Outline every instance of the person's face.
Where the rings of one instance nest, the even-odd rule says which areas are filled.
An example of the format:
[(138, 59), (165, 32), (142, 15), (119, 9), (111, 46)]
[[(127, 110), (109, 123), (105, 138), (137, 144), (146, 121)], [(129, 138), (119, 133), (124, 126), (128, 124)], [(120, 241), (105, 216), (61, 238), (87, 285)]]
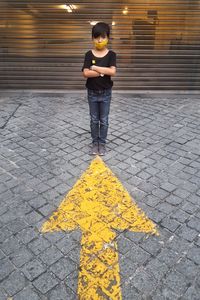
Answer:
[(108, 42), (108, 38), (107, 35), (105, 37), (101, 36), (96, 37), (98, 38), (93, 38), (94, 46), (95, 44), (96, 49), (101, 50), (105, 48)]

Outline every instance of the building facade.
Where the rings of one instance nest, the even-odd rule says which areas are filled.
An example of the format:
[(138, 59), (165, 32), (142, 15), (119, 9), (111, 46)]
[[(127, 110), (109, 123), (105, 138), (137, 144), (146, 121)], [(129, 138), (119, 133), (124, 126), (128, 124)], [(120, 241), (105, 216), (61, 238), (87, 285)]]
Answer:
[(91, 28), (96, 22), (101, 21), (109, 23), (112, 29), (109, 45), (117, 54), (117, 75), (114, 79), (114, 88), (119, 90), (200, 90), (200, 0), (129, 0), (125, 1), (115, 0), (72, 1), (34, 0), (30, 1), (22, 0), (0, 0), (0, 89), (9, 89), (84, 89), (85, 80), (82, 75), (81, 70), (85, 52), (92, 47), (91, 34)]

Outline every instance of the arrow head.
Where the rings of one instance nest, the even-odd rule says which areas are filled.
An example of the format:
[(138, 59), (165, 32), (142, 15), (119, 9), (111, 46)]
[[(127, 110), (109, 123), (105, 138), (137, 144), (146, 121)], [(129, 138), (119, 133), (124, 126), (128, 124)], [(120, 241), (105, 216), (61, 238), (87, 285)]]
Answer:
[(83, 231), (92, 231), (99, 232), (105, 229), (114, 229), (136, 231), (138, 232), (157, 233), (157, 231), (154, 223), (146, 217), (144, 213), (140, 210), (134, 202), (129, 194), (118, 179), (105, 164), (100, 157), (97, 156), (93, 161), (61, 203), (57, 210), (43, 226), (42, 228), (42, 232), (64, 230), (74, 230), (79, 228)]

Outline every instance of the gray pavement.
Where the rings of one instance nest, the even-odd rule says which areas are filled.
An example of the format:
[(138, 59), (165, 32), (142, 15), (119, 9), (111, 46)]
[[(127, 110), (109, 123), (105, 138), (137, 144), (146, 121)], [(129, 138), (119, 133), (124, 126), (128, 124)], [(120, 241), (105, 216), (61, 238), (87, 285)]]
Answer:
[[(108, 140), (108, 153), (103, 159), (109, 168), (114, 172), (142, 210), (157, 224), (160, 236), (150, 236), (140, 233), (118, 232), (117, 239), (119, 254), (121, 285), (123, 300), (145, 299), (162, 300), (200, 300), (200, 116), (200, 104), (199, 95), (173, 94), (143, 94), (113, 93)], [(43, 234), (40, 231), (41, 226), (58, 206), (63, 198), (88, 166), (92, 158), (88, 154), (88, 146), (90, 140), (88, 106), (85, 92), (73, 93), (47, 93), (22, 91), (11, 93), (2, 91), (0, 97), (0, 243), (0, 299), (29, 300), (47, 299), (54, 300), (75, 300), (78, 279), (81, 231), (47, 233)]]

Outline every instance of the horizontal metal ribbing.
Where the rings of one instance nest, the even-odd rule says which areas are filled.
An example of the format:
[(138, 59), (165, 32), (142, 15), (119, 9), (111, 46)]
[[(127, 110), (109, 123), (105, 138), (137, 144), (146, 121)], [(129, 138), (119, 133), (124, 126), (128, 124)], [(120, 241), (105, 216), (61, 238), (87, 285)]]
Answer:
[(70, 13), (62, 7), (63, 3), (56, 3), (52, 0), (33, 0), (29, 3), (25, 0), (16, 1), (12, 0), (2, 1), (0, 7), (0, 88), (47, 88), (82, 89), (86, 84), (81, 72), (85, 52), (92, 47), (91, 34), (91, 21), (104, 21), (109, 23), (112, 29), (109, 46), (117, 53), (117, 75), (113, 78), (115, 89), (161, 89), (200, 90), (200, 0), (168, 0), (164, 2), (152, 1), (133, 0), (126, 3), (122, 1), (75, 1), (69, 4), (77, 5), (77, 9)]

